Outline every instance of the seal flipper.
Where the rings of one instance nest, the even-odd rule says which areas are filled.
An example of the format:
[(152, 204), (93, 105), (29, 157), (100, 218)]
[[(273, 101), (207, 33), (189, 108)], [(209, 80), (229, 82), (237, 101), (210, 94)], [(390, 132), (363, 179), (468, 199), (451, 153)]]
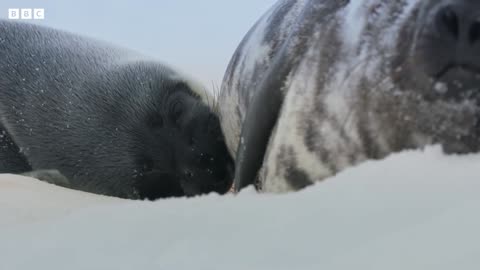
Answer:
[(71, 188), (71, 185), (69, 180), (57, 170), (34, 170), (36, 171), (25, 172), (27, 173), (22, 173), (23, 176), (26, 176), (38, 179), (39, 180), (52, 184), (60, 186), (67, 188)]
[[(307, 51), (309, 39), (314, 31), (317, 22), (323, 21), (326, 14), (330, 12), (328, 9), (317, 10), (322, 7), (317, 7), (312, 9), (306, 9), (301, 12), (284, 43), (279, 49), (273, 59), (273, 63), (269, 68), (256, 90), (246, 114), (242, 129), (241, 138), (238, 146), (237, 153), (234, 186), (234, 192), (238, 192), (242, 188), (254, 183), (258, 173), (263, 163), (264, 156), (274, 127), (278, 119), (283, 102), (285, 92), (285, 84), (289, 75), (298, 65), (302, 58), (301, 56)], [(311, 22), (307, 27), (301, 23), (303, 18), (310, 18)], [(347, 2), (331, 6), (332, 9), (337, 9), (345, 5)]]
[(20, 149), (3, 126), (0, 123), (0, 173), (20, 173), (33, 170), (32, 169), (25, 156), (21, 152), (20, 154)]
[(248, 109), (242, 128), (241, 138), (238, 146), (235, 169), (234, 190), (236, 192), (249, 185), (254, 184), (256, 178), (259, 170), (262, 166), (263, 160), (271, 134), (276, 123), (283, 103), (285, 81), (291, 71), (294, 64), (298, 60), (293, 57), (291, 52), (303, 49), (303, 46), (293, 46), (296, 41), (289, 40), (284, 45), (276, 56), (272, 65), (256, 90), (254, 95), (251, 100), (251, 104)]
[(282, 94), (280, 90), (281, 86), (279, 82), (283, 82), (283, 80), (268, 76), (260, 86), (253, 97), (253, 101), (247, 113), (242, 129), (241, 137), (237, 152), (236, 165), (234, 181), (234, 191), (237, 192), (241, 189), (254, 183), (258, 172), (261, 166), (270, 136), (275, 125), (281, 106), (283, 98)]
[(61, 186), (66, 187), (70, 186), (69, 180), (56, 170), (37, 170), (33, 171), (25, 156), (21, 153), (20, 149), (3, 126), (0, 123), (0, 173), (7, 173), (20, 174), (24, 176), (32, 177), (42, 181)]

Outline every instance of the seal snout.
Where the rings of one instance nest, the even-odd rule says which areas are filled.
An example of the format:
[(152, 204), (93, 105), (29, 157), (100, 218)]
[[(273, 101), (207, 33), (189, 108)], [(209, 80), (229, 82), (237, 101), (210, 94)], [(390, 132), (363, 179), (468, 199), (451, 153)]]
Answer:
[(438, 75), (442, 75), (450, 69), (459, 68), (469, 70), (473, 73), (480, 73), (480, 3), (465, 0), (463, 1), (451, 1), (447, 5), (443, 5), (437, 8), (433, 16), (433, 23), (429, 30), (427, 30), (426, 36), (432, 36), (435, 38), (430, 38), (427, 44), (433, 51), (437, 51), (443, 52), (433, 56), (439, 57), (443, 64), (438, 70)]
[(208, 157), (209, 163), (207, 166), (198, 166), (198, 164), (193, 167), (184, 167), (180, 169), (180, 176), (182, 179), (182, 186), (186, 195), (189, 196), (208, 193), (213, 191), (222, 194), (226, 193), (229, 189), (231, 187), (233, 175), (233, 162), (222, 160), (217, 161), (212, 157)]
[(456, 43), (459, 48), (468, 48), (480, 41), (480, 12), (478, 9), (480, 6), (470, 4), (465, 1), (456, 1), (456, 2), (440, 8), (437, 12), (435, 18), (435, 25), (440, 35), (452, 40), (452, 42)]
[(426, 75), (434, 80), (437, 86), (441, 83), (441, 87), (434, 87), (435, 94), (439, 94), (445, 98), (451, 98), (459, 100), (469, 99), (473, 97), (480, 97), (480, 2), (464, 0), (456, 1), (441, 1), (437, 6), (432, 9), (422, 28), (422, 34), (416, 49), (417, 53), (417, 63), (426, 73)]

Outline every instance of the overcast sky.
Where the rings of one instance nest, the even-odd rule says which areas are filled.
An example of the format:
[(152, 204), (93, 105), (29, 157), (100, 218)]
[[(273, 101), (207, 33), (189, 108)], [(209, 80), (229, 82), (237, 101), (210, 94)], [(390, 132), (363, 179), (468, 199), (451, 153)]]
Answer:
[(255, 22), (277, 0), (103, 0), (0, 0), (0, 18), (7, 18), (8, 8), (45, 8), (45, 21), (36, 20), (32, 22), (51, 26), (95, 37), (143, 52), (182, 70), (205, 83), (210, 89), (212, 82), (219, 86), (224, 72), (232, 54), (243, 37)]

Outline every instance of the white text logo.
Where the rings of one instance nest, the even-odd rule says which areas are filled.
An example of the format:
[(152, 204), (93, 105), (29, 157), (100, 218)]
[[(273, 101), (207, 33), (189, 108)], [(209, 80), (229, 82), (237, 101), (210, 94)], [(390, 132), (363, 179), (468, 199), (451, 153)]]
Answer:
[(12, 9), (8, 9), (8, 18), (10, 19), (14, 19), (33, 20), (31, 19), (38, 20), (43, 20), (45, 17), (45, 10), (42, 8), (35, 9), (27, 8), (17, 9), (19, 8), (10, 8)]

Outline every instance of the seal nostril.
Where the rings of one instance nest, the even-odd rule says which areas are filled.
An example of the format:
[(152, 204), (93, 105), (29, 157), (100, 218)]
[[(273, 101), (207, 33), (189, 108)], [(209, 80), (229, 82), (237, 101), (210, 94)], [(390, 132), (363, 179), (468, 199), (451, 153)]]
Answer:
[(460, 30), (459, 27), (459, 18), (456, 12), (452, 7), (448, 6), (443, 8), (442, 8), (438, 14), (437, 20), (438, 26), (442, 31), (442, 33), (446, 34), (455, 39), (458, 39)]
[(480, 40), (480, 21), (475, 21), (471, 26), (469, 33), (469, 40), (471, 44), (473, 44)]

